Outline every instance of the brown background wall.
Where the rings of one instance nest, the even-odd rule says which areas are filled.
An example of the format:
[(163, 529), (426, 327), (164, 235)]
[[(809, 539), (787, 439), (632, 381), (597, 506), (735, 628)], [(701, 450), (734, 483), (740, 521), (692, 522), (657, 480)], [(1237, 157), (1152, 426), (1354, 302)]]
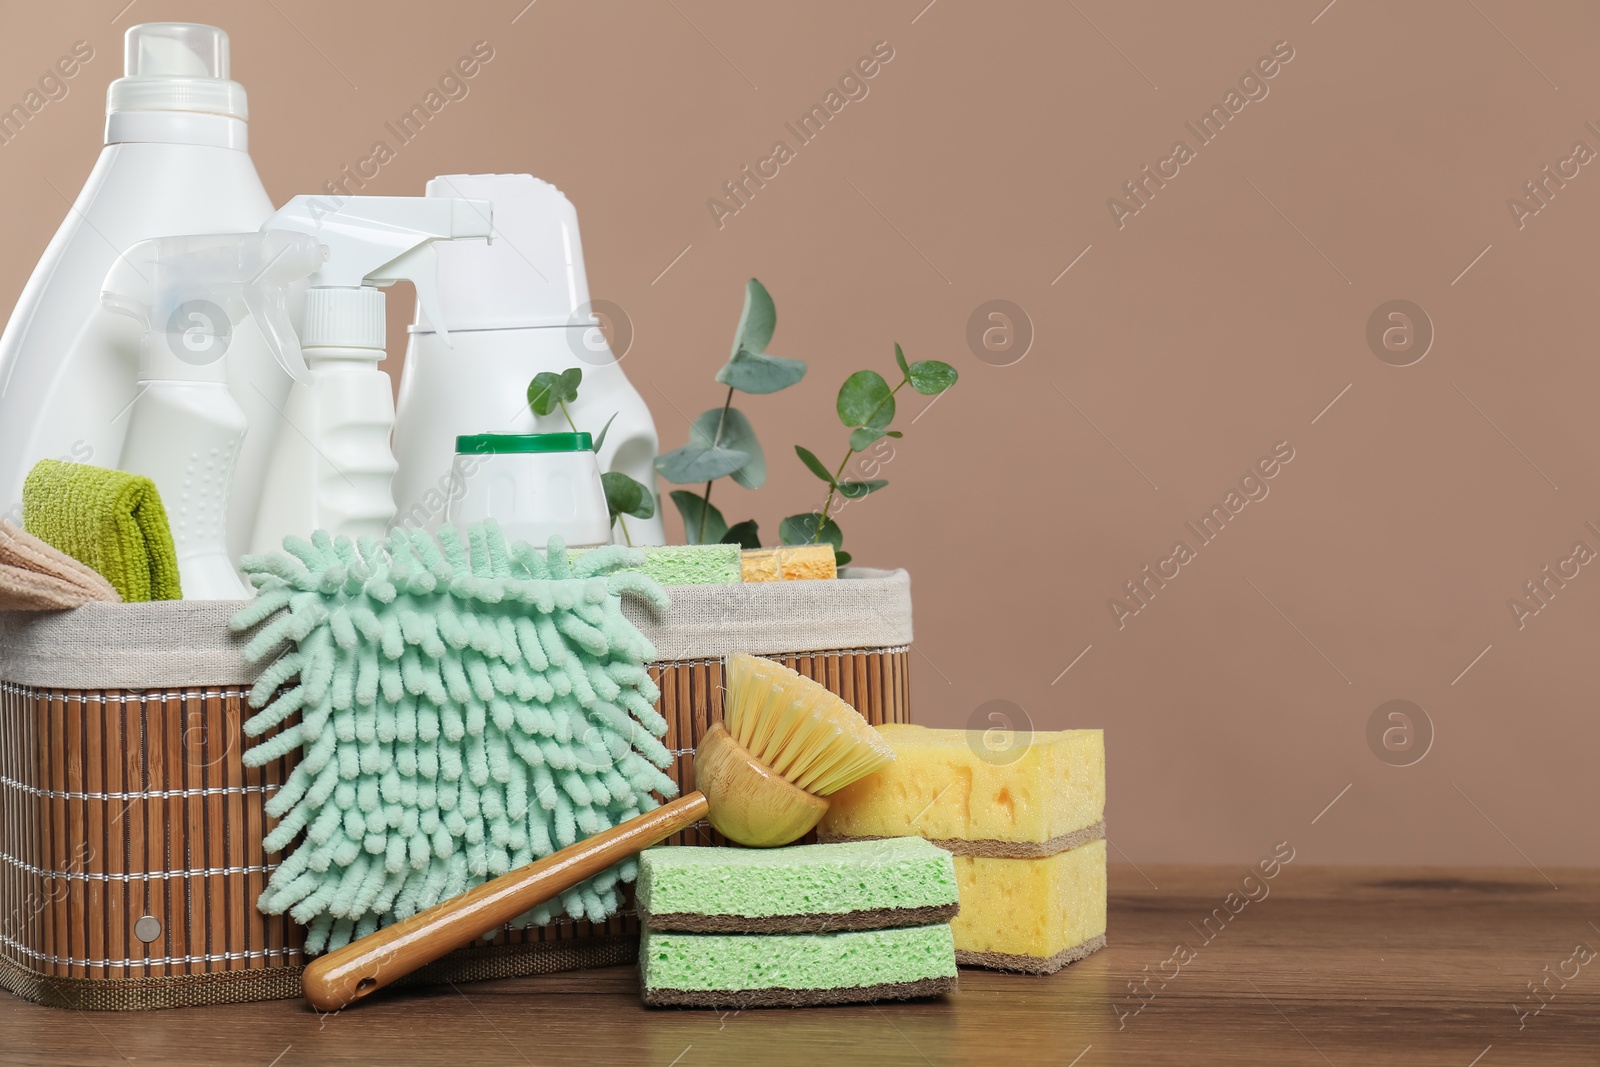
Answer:
[[(747, 400), (774, 469), (759, 494), (718, 485), (730, 521), (753, 513), (765, 526), (821, 503), (790, 444), (837, 456), (845, 438), (831, 411), (837, 383), (858, 367), (892, 368), (892, 344), (958, 365), (962, 383), (913, 425), (921, 401), (907, 403), (886, 491), (843, 512), (848, 545), (863, 563), (908, 566), (917, 582), (916, 715), (928, 725), (991, 724), (989, 700), (1008, 701), (1037, 728), (1106, 727), (1114, 859), (1247, 862), (1286, 838), (1311, 862), (1590, 864), (1598, 861), (1595, 666), (1600, 568), (1586, 566), (1520, 629), (1507, 601), (1581, 540), (1600, 551), (1600, 456), (1592, 237), (1600, 220), (1600, 165), (1585, 166), (1520, 228), (1506, 201), (1582, 141), (1600, 151), (1598, 10), (1585, 4), (1442, 3), (982, 4), (956, 0), (757, 6), (696, 0), (640, 3), (234, 4), (101, 0), (11, 12), (0, 42), (0, 97), (9, 102), (82, 38), (97, 56), (0, 154), (5, 243), (0, 304), (11, 303), (99, 151), (104, 85), (120, 71), (120, 34), (140, 20), (218, 21), (233, 34), (234, 74), (250, 91), (252, 153), (273, 200), (321, 189), (481, 39), (495, 57), (366, 190), (415, 196), (436, 172), (530, 171), (559, 185), (579, 207), (594, 294), (624, 307), (637, 336), (625, 364), (671, 446), (686, 439), (686, 419), (712, 404), (747, 275), (767, 283), (781, 312), (773, 351), (811, 360), (810, 377), (788, 394)], [(705, 202), (776, 140), (879, 40), (895, 55), (819, 137), (719, 230)], [(1396, 298), (1420, 304), (1437, 334), (1422, 361), (1394, 367), (1368, 347), (1367, 319)], [(1209, 145), (1186, 130), (1282, 40), (1294, 55)], [(1294, 453), (1211, 545), (1186, 530), (1281, 441)], [(1033, 343), (978, 358), (966, 339), (974, 310), (997, 298), (1020, 307)], [(1106, 201), (1182, 138), (1197, 156), (1119, 228)], [(1182, 538), (1196, 556), (1122, 629), (1107, 602)], [(1421, 705), (1434, 738), (1393, 752), (1367, 739), (1374, 709), (1395, 698)], [(397, 300), (391, 338), (398, 357), (410, 301)]]

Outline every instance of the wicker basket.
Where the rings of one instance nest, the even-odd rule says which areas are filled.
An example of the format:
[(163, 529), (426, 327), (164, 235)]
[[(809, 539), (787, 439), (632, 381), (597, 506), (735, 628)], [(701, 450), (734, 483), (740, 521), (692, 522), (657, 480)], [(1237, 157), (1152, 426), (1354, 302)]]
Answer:
[[(288, 776), (294, 756), (260, 768), (243, 767), (241, 725), (253, 673), (225, 625), (237, 604), (171, 603), (147, 605), (93, 605), (63, 614), (0, 616), (0, 986), (33, 1001), (90, 1010), (130, 1010), (298, 996), (303, 931), (286, 916), (264, 916), (254, 906), (278, 857), (263, 854), (261, 842), (274, 823), (262, 811), (266, 799)], [(721, 657), (734, 649), (766, 653), (828, 686), (876, 723), (909, 721), (910, 581), (903, 572), (858, 571), (841, 581), (673, 589), (674, 605), (665, 618), (634, 617), (661, 655), (653, 667), (680, 785), (692, 781), (692, 750), (721, 707)], [(471, 981), (631, 962), (637, 951), (637, 922), (627, 910), (603, 924), (569, 921), (500, 935), (449, 956), (413, 977), (416, 982)], [(722, 843), (703, 824), (670, 843)]]

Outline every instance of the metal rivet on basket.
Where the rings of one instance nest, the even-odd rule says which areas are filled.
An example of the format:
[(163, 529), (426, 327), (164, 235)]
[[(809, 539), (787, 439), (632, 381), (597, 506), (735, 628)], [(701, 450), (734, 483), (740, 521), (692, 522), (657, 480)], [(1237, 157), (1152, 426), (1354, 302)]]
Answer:
[(153, 942), (162, 935), (162, 923), (153, 916), (147, 915), (137, 920), (134, 929), (135, 936), (143, 942), (148, 943)]

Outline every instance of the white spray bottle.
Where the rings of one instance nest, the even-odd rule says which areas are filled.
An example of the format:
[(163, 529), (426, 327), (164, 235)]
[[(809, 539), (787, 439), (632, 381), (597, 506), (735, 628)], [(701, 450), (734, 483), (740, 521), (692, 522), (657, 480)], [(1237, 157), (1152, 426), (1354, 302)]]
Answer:
[(262, 227), (308, 234), (326, 247), (326, 260), (311, 280), (299, 333), (311, 383), (293, 388), (283, 415), (291, 427), (281, 434), (264, 483), (252, 545), (257, 552), (277, 551), (287, 535), (306, 537), (318, 529), (337, 535), (383, 537), (396, 514), (391, 484), (396, 467), (390, 444), (394, 415), (392, 384), (378, 364), (386, 355), (385, 287), (401, 279), (414, 283), (420, 313), (442, 324), (434, 243), (491, 236), (493, 207), (486, 201), (414, 197), (353, 197), (312, 195), (294, 197)]
[[(413, 326), (401, 377), (394, 441), (398, 470), (394, 482), (399, 524), (433, 530), (442, 522), (447, 501), (465, 491), (453, 466), (457, 435), (568, 431), (561, 412), (537, 418), (526, 402), (527, 385), (538, 372), (580, 368), (584, 377), (572, 414), (578, 430), (597, 436), (614, 416), (598, 457), (601, 470), (624, 472), (656, 493), (657, 432), (647, 405), (622, 371), (592, 313), (576, 211), (557, 187), (526, 174), (445, 175), (428, 182), (427, 197), (483, 197), (494, 204), (494, 243), (445, 245), (438, 248), (440, 288), (449, 313), (444, 321), (430, 311)], [(628, 536), (635, 545), (663, 544), (665, 540), (659, 501), (650, 520), (626, 519)]]
[[(119, 357), (137, 368), (137, 394), (130, 407), (118, 468), (152, 478), (160, 494), (174, 538), (182, 590), (185, 600), (243, 599), (249, 596), (227, 544), (227, 525), (236, 459), (251, 426), (228, 386), (227, 361), (255, 357), (251, 349), (263, 346), (289, 377), (309, 381), (287, 305), (290, 291), (322, 266), (323, 251), (314, 238), (294, 233), (273, 231), (160, 238), (136, 244), (119, 258), (104, 282), (103, 312), (131, 316), (144, 331), (137, 353), (123, 351)], [(239, 331), (247, 316), (255, 323), (255, 331)], [(254, 485), (240, 495), (254, 505)]]
[[(177, 23), (135, 25), (126, 32), (125, 76), (110, 83), (104, 145), (90, 176), (25, 287), (0, 340), (0, 510), (20, 509), (23, 480), (37, 459), (58, 458), (109, 466), (118, 462), (136, 389), (137, 362), (120, 354), (141, 341), (137, 325), (123, 316), (95, 316), (104, 280), (118, 255), (138, 242), (169, 235), (242, 233), (259, 229), (273, 208), (248, 154), (246, 93), (229, 78), (229, 35), (214, 27)], [(230, 388), (253, 428), (242, 447), (237, 469), (240, 480), (252, 485), (262, 476), (290, 383), (260, 345), (226, 362)], [(252, 499), (241, 499), (230, 515), (230, 548), (242, 553), (255, 518)]]

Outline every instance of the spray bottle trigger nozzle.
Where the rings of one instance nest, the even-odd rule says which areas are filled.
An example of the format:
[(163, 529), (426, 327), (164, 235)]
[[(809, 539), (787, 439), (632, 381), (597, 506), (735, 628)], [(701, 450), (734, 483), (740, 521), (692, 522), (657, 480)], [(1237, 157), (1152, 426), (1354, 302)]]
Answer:
[[(286, 305), (287, 292), (303, 283), (322, 263), (324, 251), (314, 238), (294, 232), (257, 231), (245, 233), (171, 236), (139, 242), (120, 255), (104, 282), (100, 302), (108, 311), (135, 318), (145, 330), (147, 342), (142, 351), (140, 372), (186, 380), (203, 380), (214, 371), (199, 370), (224, 357), (231, 328), (247, 314), (254, 318), (261, 336), (287, 374), (301, 383), (310, 379)], [(197, 349), (188, 345), (191, 321), (198, 332), (215, 340)], [(196, 353), (210, 353), (212, 358), (199, 358)]]
[(435, 274), (424, 277), (419, 276), (414, 283), (418, 304), (428, 322), (433, 324), (436, 333), (449, 349), (454, 347), (446, 327)]
[(132, 297), (106, 289), (101, 294), (101, 304), (110, 311), (136, 319), (142, 325), (148, 325), (149, 317), (149, 308)]
[(280, 293), (271, 293), (256, 287), (246, 287), (243, 293), (244, 304), (256, 323), (264, 341), (283, 370), (299, 384), (309, 384), (312, 377), (304, 358), (300, 341)]
[(416, 298), (424, 316), (447, 347), (453, 347), (445, 323), (438, 283), (438, 257), (434, 242), (430, 240), (417, 245), (370, 274), (364, 279), (370, 284), (386, 286), (403, 279), (412, 281)]

